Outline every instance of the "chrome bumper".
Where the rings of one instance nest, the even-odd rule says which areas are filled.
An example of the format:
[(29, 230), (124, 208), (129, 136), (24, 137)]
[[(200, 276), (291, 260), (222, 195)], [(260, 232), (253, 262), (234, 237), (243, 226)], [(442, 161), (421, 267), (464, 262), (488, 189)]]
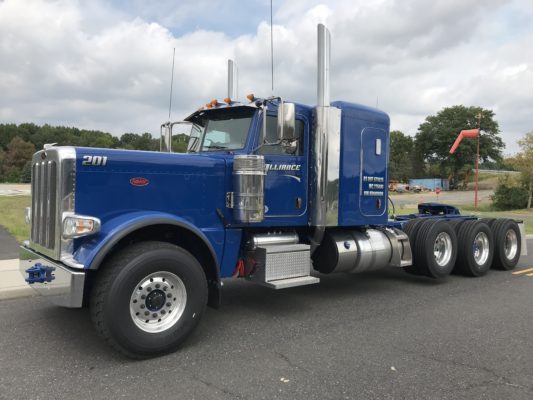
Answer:
[[(52, 261), (37, 253), (21, 245), (20, 254), (19, 271), (32, 288), (55, 304), (63, 307), (76, 308), (82, 307), (85, 278), (85, 272), (81, 271), (73, 271), (59, 263)], [(37, 266), (40, 268), (45, 268), (49, 270), (48, 281), (42, 282), (28, 282), (29, 274), (26, 270)]]

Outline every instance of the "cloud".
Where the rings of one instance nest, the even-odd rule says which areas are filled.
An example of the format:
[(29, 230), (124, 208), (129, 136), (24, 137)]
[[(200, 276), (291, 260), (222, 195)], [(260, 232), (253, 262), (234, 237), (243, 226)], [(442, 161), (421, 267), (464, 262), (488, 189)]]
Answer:
[[(239, 66), (239, 93), (243, 99), (247, 92), (262, 96), (271, 94), (270, 69), (270, 32), (268, 6), (265, 2), (229, 2), (224, 12), (205, 0), (193, 2), (123, 2), (48, 0), (0, 0), (0, 122), (32, 122), (71, 125), (120, 133), (148, 131), (157, 134), (159, 125), (168, 117), (168, 106), (172, 49), (176, 47), (176, 57), (173, 116), (181, 119), (212, 98), (226, 96), (226, 60), (233, 57)], [(533, 53), (527, 50), (533, 47), (533, 7), (526, 1), (472, 0), (429, 3), (419, 0), (397, 2), (392, 0), (368, 1), (339, 0), (335, 1), (294, 0), (274, 3), (275, 93), (296, 101), (314, 104), (316, 95), (316, 23), (327, 23), (332, 33), (332, 98), (379, 106), (391, 115), (391, 127), (413, 135), (426, 116), (454, 104), (477, 105), (495, 110), (509, 152), (517, 150), (516, 139), (533, 129), (530, 115), (533, 102)]]

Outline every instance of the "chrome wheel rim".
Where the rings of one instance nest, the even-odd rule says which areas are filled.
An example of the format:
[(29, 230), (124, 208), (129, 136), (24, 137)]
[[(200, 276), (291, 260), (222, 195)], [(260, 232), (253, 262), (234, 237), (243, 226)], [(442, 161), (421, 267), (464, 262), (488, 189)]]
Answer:
[(477, 265), (484, 265), (487, 261), (490, 252), (488, 235), (484, 232), (479, 232), (476, 236), (473, 243), (473, 253), (474, 259)]
[(165, 271), (160, 271), (149, 275), (142, 279), (136, 286), (130, 298), (130, 314), (133, 321), (137, 327), (146, 332), (153, 333), (161, 332), (169, 329), (174, 326), (181, 317), (185, 309), (187, 298), (187, 292), (183, 281), (175, 274)]
[(517, 253), (518, 245), (518, 239), (516, 233), (513, 229), (510, 229), (506, 232), (504, 244), (504, 249), (505, 257), (510, 260), (514, 259)]
[(437, 236), (434, 243), (434, 257), (437, 264), (441, 267), (446, 266), (449, 262), (451, 258), (452, 254), (452, 242), (451, 238), (449, 234), (445, 232), (440, 232)]

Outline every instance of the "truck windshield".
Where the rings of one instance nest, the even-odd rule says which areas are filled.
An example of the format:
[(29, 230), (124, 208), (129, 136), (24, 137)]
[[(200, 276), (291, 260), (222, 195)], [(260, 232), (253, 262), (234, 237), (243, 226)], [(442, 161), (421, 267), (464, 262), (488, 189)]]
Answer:
[(188, 152), (212, 151), (223, 150), (235, 150), (244, 148), (250, 126), (255, 110), (248, 107), (237, 107), (202, 111), (188, 120), (192, 122), (200, 129), (195, 129), (191, 135), (188, 146)]

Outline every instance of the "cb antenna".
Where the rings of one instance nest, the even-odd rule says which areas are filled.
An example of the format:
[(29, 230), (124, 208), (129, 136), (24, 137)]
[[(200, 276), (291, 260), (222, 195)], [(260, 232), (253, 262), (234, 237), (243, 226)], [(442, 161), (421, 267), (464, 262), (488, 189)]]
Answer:
[(272, 96), (274, 93), (274, 62), (273, 55), (274, 57), (273, 42), (273, 13), (272, 0), (270, 0), (270, 16), (271, 44), (271, 82)]
[(171, 112), (172, 103), (173, 85), (174, 68), (175, 54), (175, 48), (174, 46), (173, 51), (172, 65), (171, 78), (170, 88), (169, 103), (169, 111), (168, 116), (170, 122)]

